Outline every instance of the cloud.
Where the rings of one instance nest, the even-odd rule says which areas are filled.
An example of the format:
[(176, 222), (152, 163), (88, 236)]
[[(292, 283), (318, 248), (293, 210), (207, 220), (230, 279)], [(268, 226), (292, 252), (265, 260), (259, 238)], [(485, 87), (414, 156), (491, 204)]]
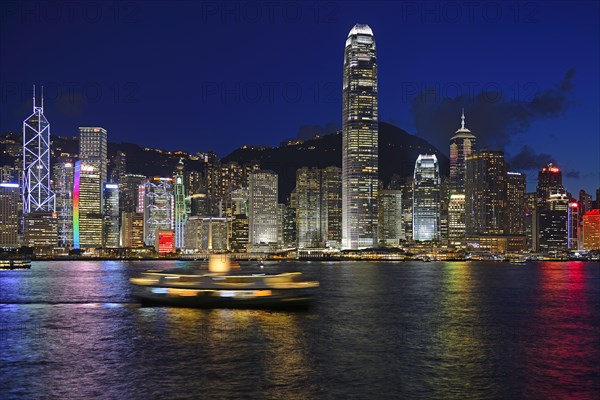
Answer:
[(565, 175), (568, 178), (570, 178), (578, 180), (580, 177), (580, 171), (576, 170), (570, 170), (566, 172)]
[(329, 122), (323, 126), (319, 125), (301, 125), (297, 134), (297, 138), (302, 139), (310, 139), (316, 135), (322, 136), (333, 133), (341, 129), (337, 123), (333, 122)]
[(552, 162), (553, 163), (555, 162), (555, 158), (549, 154), (543, 153), (536, 153), (529, 145), (524, 145), (516, 155), (508, 161), (511, 169), (516, 171), (527, 170), (535, 170), (540, 169), (545, 165)]
[(503, 149), (511, 140), (513, 136), (525, 132), (535, 120), (555, 117), (565, 112), (571, 104), (569, 95), (573, 87), (574, 69), (570, 69), (559, 83), (553, 87), (536, 92), (530, 100), (518, 99), (507, 99), (507, 95), (498, 87), (498, 91), (482, 91), (476, 94), (462, 94), (454, 98), (448, 97), (439, 98), (435, 89), (426, 89), (422, 91), (413, 99), (412, 108), (417, 133), (429, 141), (438, 148), (447, 151), (449, 140), (454, 129), (458, 129), (460, 125), (460, 110), (464, 107), (466, 116), (466, 125), (477, 137), (477, 148)]

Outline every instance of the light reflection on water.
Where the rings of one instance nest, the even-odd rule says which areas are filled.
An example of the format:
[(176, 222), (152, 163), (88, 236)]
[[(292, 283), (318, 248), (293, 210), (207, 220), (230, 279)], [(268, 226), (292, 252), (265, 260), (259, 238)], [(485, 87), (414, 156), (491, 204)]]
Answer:
[(177, 398), (238, 397), (295, 398), (345, 397), (412, 398), (593, 398), (600, 389), (600, 268), (597, 263), (549, 263), (518, 265), (490, 263), (324, 263), (267, 265), (268, 272), (298, 270), (322, 283), (314, 308), (307, 312), (278, 312), (255, 310), (204, 310), (165, 308), (141, 308), (132, 298), (128, 279), (146, 269), (192, 265), (179, 262), (141, 263), (106, 262), (34, 263), (31, 271), (0, 271), (0, 398), (154, 398), (166, 395)]

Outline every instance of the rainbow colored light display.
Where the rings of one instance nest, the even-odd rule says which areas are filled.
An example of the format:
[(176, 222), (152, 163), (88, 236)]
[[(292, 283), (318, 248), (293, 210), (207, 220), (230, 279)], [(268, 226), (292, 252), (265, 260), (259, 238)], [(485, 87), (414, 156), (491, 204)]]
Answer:
[(81, 160), (75, 163), (74, 174), (73, 197), (73, 243), (75, 249), (80, 249), (80, 216), (79, 211), (80, 189)]

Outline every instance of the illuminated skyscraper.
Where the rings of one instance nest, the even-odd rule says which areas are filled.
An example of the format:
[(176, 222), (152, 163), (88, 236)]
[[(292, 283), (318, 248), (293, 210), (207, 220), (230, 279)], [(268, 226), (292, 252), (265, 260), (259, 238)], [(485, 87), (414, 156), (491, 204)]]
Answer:
[(56, 210), (58, 221), (58, 227), (59, 247), (73, 247), (73, 195), (74, 173), (74, 168), (72, 160), (68, 154), (63, 154), (53, 166), (53, 177), (52, 182), (56, 200)]
[(537, 190), (537, 195), (538, 209), (541, 210), (546, 208), (548, 204), (548, 199), (551, 194), (562, 193), (566, 193), (562, 181), (562, 174), (560, 169), (551, 163), (549, 163), (540, 170), (538, 174)]
[(108, 247), (115, 248), (120, 246), (120, 224), (119, 201), (119, 188), (118, 184), (110, 183), (105, 183), (104, 188), (103, 229), (103, 247)]
[(505, 234), (514, 235), (525, 235), (525, 229), (526, 207), (525, 202), (526, 180), (525, 174), (514, 172), (506, 172), (506, 215)]
[(579, 246), (579, 229), (580, 209), (579, 205), (576, 201), (572, 201), (568, 204), (567, 227), (567, 249), (573, 251), (578, 250)]
[(465, 236), (465, 194), (451, 194), (450, 197), (448, 209), (448, 240), (450, 245), (460, 245)]
[(340, 248), (342, 237), (342, 181), (341, 177), (342, 173), (341, 169), (337, 167), (331, 166), (322, 170), (322, 189), (324, 204), (325, 234), (326, 246)]
[(381, 190), (379, 193), (379, 198), (378, 211), (379, 215), (378, 226), (378, 238), (381, 245), (388, 246), (399, 246), (400, 241), (404, 239), (404, 231), (402, 223), (402, 190)]
[(569, 200), (565, 193), (554, 193), (549, 196), (545, 206), (539, 213), (539, 251), (543, 252), (560, 251), (566, 251), (568, 247), (568, 206)]
[(461, 128), (456, 131), (454, 135), (450, 140), (450, 193), (464, 194), (465, 188), (465, 180), (466, 158), (472, 154), (475, 149), (476, 137), (472, 134), (470, 130), (465, 127), (465, 121), (464, 108), (461, 119)]
[(372, 30), (368, 25), (357, 24), (350, 31), (346, 42), (344, 55), (342, 145), (342, 248), (349, 249), (369, 248), (377, 245), (378, 158), (378, 100), (376, 48)]
[(323, 200), (321, 188), (321, 171), (317, 168), (308, 168), (304, 167), (297, 170), (296, 177), (296, 188), (297, 200), (296, 217), (298, 248), (303, 248), (320, 247), (324, 246), (325, 217)]
[(154, 178), (146, 180), (140, 185), (140, 200), (139, 209), (144, 213), (144, 241), (147, 246), (155, 246), (157, 238), (158, 231), (174, 230), (174, 222), (173, 215), (174, 211), (172, 178), (168, 178), (154, 177)]
[(43, 106), (43, 92), (42, 97), (41, 107), (36, 107), (35, 87), (34, 85), (33, 98), (33, 114), (26, 119), (23, 123), (23, 168), (22, 191), (23, 213), (26, 214), (32, 212), (46, 212), (53, 213), (55, 210), (55, 197), (50, 186), (50, 125), (44, 115)]
[(5, 247), (14, 248), (19, 246), (18, 229), (19, 225), (20, 191), (19, 184), (15, 183), (0, 183), (0, 247)]
[(88, 165), (80, 160), (75, 162), (74, 175), (73, 198), (73, 247), (76, 249), (101, 247), (103, 239), (103, 228), (102, 207), (101, 203), (102, 193), (101, 188), (99, 183), (101, 178), (98, 170), (92, 165)]
[(600, 209), (593, 209), (585, 213), (582, 220), (583, 221), (582, 248), (586, 250), (600, 250)]
[(100, 178), (100, 186), (102, 187), (107, 181), (107, 165), (108, 161), (107, 156), (107, 132), (104, 128), (98, 127), (79, 127), (80, 138), (79, 147), (79, 157), (84, 163), (84, 164), (93, 166), (96, 170)]
[(412, 238), (416, 241), (436, 241), (440, 239), (440, 181), (438, 161), (435, 155), (420, 154), (415, 164), (414, 175), (413, 202), (413, 214), (412, 223), (413, 231)]
[(261, 244), (270, 244), (277, 243), (278, 237), (278, 177), (276, 173), (266, 170), (260, 170), (251, 173), (249, 184), (249, 241), (250, 245)]
[(506, 219), (506, 169), (504, 159), (504, 153), (500, 151), (481, 150), (467, 157), (465, 187), (465, 222), (467, 235), (496, 235), (505, 233)]
[(174, 220), (175, 242), (175, 249), (184, 248), (184, 229), (185, 221), (187, 216), (185, 199), (184, 176), (183, 162), (181, 160), (180, 162), (174, 176)]

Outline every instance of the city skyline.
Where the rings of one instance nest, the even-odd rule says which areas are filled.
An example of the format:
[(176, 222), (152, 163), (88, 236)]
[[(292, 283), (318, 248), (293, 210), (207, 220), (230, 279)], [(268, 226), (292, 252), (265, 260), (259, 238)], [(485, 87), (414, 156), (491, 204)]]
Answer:
[[(301, 6), (301, 17), (284, 19), (280, 10), (271, 18), (262, 13), (263, 22), (245, 19), (242, 8), (221, 16), (222, 10), (199, 8), (199, 32), (217, 32), (218, 39), (211, 46), (228, 46), (233, 54), (216, 51), (222, 72), (210, 73), (213, 67), (198, 63), (195, 55), (183, 57), (198, 71), (209, 73), (200, 77), (185, 67), (176, 80), (164, 62), (143, 70), (127, 51), (140, 51), (124, 45), (111, 49), (115, 58), (122, 54), (123, 66), (118, 74), (98, 70), (102, 63), (93, 63), (88, 49), (105, 46), (110, 37), (134, 26), (150, 36), (141, 45), (162, 41), (147, 30), (162, 8), (158, 2), (143, 8), (135, 2), (129, 8), (108, 2), (97, 20), (62, 3), (55, 3), (58, 17), (42, 19), (43, 9), (17, 5), (3, 13), (2, 58), (22, 57), (23, 62), (5, 66), (1, 83), (0, 132), (16, 131), (26, 106), (30, 108), (31, 83), (46, 85), (46, 113), (52, 116), (53, 132), (59, 135), (75, 135), (77, 126), (104, 126), (115, 141), (127, 141), (160, 148), (193, 151), (215, 150), (221, 155), (244, 144), (276, 144), (298, 132), (306, 135), (340, 129), (341, 86), (339, 42), (355, 22), (368, 23), (378, 35), (378, 52), (382, 52), (379, 96), (381, 118), (425, 139), (447, 155), (447, 141), (456, 128), (456, 115), (463, 106), (471, 128), (478, 136), (478, 148), (504, 149), (512, 169), (528, 172), (528, 185), (533, 185), (538, 167), (552, 160), (565, 171), (565, 186), (593, 191), (600, 178), (600, 147), (598, 115), (598, 27), (596, 2), (554, 3), (548, 7), (533, 3), (499, 6), (500, 17), (474, 10), (468, 18), (466, 9), (458, 9), (462, 17), (453, 19), (448, 3), (433, 3), (431, 10), (390, 6), (380, 2), (359, 15), (358, 7), (333, 2), (330, 8)], [(43, 28), (63, 17), (64, 27), (49, 31), (49, 41), (62, 44), (41, 51), (64, 54), (66, 64), (85, 68), (58, 70), (54, 64), (41, 65), (27, 62), (29, 56), (14, 47), (18, 40), (9, 41), (27, 28), (39, 29), (34, 23), (38, 17)], [(280, 89), (273, 101), (244, 99), (223, 101), (222, 94), (228, 83), (263, 89), (268, 82), (303, 88), (300, 100), (284, 99)], [(203, 120), (202, 133), (182, 128), (177, 115), (193, 112)], [(281, 58), (270, 54), (272, 47), (278, 48), (286, 42), (299, 48), (301, 54)], [(246, 73), (240, 70), (231, 57), (242, 57), (250, 51), (257, 51)], [(66, 87), (80, 88), (89, 82), (87, 93), (70, 102)], [(173, 39), (177, 49), (184, 45), (182, 27), (162, 39)], [(277, 39), (270, 35), (265, 50), (255, 45), (274, 29), (282, 34)], [(182, 12), (170, 8), (164, 17), (167, 27)], [(233, 36), (243, 30), (251, 45), (233, 43)], [(302, 54), (322, 57), (317, 69)], [(160, 65), (166, 68), (151, 81), (147, 75)], [(140, 38), (130, 32), (125, 37), (127, 45)], [(256, 111), (262, 110), (262, 125), (268, 125), (258, 129)], [(173, 54), (161, 45), (155, 47), (157, 54)], [(489, 94), (496, 89), (506, 96), (502, 100)], [(565, 132), (575, 132), (580, 139), (573, 142)], [(426, 120), (440, 121), (436, 127), (426, 125)], [(300, 22), (311, 25), (298, 33)], [(164, 118), (149, 118), (160, 110)], [(100, 95), (94, 97), (93, 88), (100, 88)], [(445, 39), (432, 41), (440, 32)], [(111, 56), (106, 61), (110, 66), (115, 62)], [(571, 48), (589, 48), (589, 53)], [(167, 91), (162, 81), (171, 82)], [(116, 18), (112, 10), (123, 11)], [(518, 56), (519, 70), (513, 69)], [(189, 24), (184, 15), (182, 26)], [(225, 118), (224, 112), (237, 118)], [(428, 93), (427, 87), (439, 90)], [(556, 104), (545, 104), (554, 98)], [(516, 46), (514, 37), (521, 38)]]

